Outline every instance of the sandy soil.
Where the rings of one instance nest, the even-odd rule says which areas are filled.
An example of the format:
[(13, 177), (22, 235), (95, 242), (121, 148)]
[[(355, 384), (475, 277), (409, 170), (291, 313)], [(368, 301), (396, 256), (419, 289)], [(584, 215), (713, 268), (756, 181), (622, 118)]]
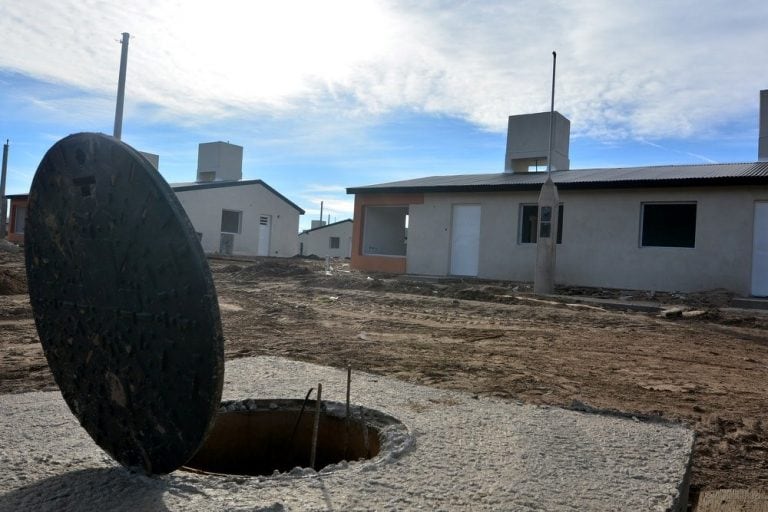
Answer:
[[(410, 382), (542, 404), (621, 411), (633, 415), (654, 415), (689, 424), (697, 433), (692, 482), (693, 497), (701, 490), (732, 488), (768, 489), (768, 483), (768, 313), (724, 309), (729, 297), (721, 292), (694, 295), (644, 294), (612, 290), (560, 289), (571, 298), (541, 302), (529, 294), (525, 284), (469, 281), (416, 282), (350, 271), (348, 264), (338, 260), (327, 273), (322, 261), (299, 259), (264, 259), (251, 261), (211, 260), (220, 302), (228, 359), (254, 355), (272, 355), (387, 375)], [(0, 253), (0, 393), (55, 389), (36, 332), (23, 281), (23, 259), (20, 254)], [(698, 316), (663, 318), (655, 313), (640, 313), (573, 304), (580, 294), (618, 299), (659, 300), (699, 310)]]

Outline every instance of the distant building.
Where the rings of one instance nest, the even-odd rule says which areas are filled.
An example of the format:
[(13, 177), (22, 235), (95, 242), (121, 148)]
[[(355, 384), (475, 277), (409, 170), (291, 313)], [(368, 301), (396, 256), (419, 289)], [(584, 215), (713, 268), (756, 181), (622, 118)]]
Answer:
[[(299, 218), (305, 211), (261, 180), (242, 180), (242, 147), (222, 142), (199, 144), (197, 178), (195, 182), (170, 184), (183, 207), (197, 234), (205, 252), (231, 255), (291, 257), (299, 253), (297, 237)], [(11, 201), (8, 240), (19, 244), (23, 243), (28, 194), (8, 195)], [(159, 161), (157, 155), (143, 154), (156, 169)]]
[(171, 185), (199, 237), (205, 252), (232, 255), (289, 257), (299, 254), (296, 235), (303, 210), (267, 184), (261, 180), (242, 180), (242, 147), (224, 142), (199, 144), (197, 181), (190, 183), (177, 183)]
[[(556, 115), (552, 178), (559, 190), (560, 201), (555, 280), (557, 284), (662, 291), (695, 291), (723, 288), (742, 295), (768, 296), (768, 91), (762, 91), (758, 162), (569, 170), (568, 143), (570, 124), (562, 115)], [(535, 268), (538, 212), (537, 197), (547, 173), (530, 171), (546, 169), (548, 134), (546, 114), (510, 117), (504, 173), (472, 175), (436, 176), (346, 189), (355, 196), (352, 266), (359, 269), (439, 276), (462, 276), (532, 282)]]
[(341, 221), (318, 226), (300, 233), (298, 237), (299, 245), (299, 254), (306, 256), (313, 255), (321, 257), (329, 256), (332, 257), (347, 258), (351, 257), (353, 223), (352, 219), (346, 219)]

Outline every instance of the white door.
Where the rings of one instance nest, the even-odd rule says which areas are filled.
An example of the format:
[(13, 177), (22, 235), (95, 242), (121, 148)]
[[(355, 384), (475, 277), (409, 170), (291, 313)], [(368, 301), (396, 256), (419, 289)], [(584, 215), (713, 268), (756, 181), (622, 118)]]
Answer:
[(267, 215), (261, 215), (259, 218), (259, 223), (258, 242), (257, 255), (262, 256), (268, 256), (270, 252), (271, 216)]
[(451, 275), (477, 276), (478, 272), (481, 210), (480, 205), (454, 205), (452, 214), (451, 249), (450, 271)]
[(768, 202), (755, 202), (754, 219), (753, 248), (752, 263), (752, 295), (757, 296), (768, 296)]

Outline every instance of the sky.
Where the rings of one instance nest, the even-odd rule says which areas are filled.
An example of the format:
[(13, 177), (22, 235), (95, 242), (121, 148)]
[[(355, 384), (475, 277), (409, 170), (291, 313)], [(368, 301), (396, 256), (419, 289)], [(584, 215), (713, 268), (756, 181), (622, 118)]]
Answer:
[(308, 228), (324, 201), (325, 221), (352, 218), (354, 199), (345, 188), (433, 175), (503, 172), (507, 116), (550, 110), (552, 51), (557, 51), (555, 109), (571, 120), (570, 168), (756, 161), (757, 157), (759, 91), (768, 87), (768, 3), (763, 0), (604, 0), (370, 1), (133, 0), (129, 2), (90, 0), (0, 0), (0, 139), (10, 141), (6, 194), (27, 193), (39, 162), (51, 144), (73, 132), (113, 132), (122, 32), (130, 33), (122, 140), (139, 150), (160, 155), (160, 172), (169, 183), (195, 181), (198, 143), (224, 140), (244, 147), (243, 179), (261, 179), (305, 210), (299, 227)]

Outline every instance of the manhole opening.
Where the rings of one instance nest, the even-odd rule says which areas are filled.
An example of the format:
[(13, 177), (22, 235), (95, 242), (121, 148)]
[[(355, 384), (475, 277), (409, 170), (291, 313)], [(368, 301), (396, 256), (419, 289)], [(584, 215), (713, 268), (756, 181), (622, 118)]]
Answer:
[[(308, 401), (302, 414), (303, 400), (248, 400), (240, 402), (223, 402), (210, 433), (204, 443), (191, 460), (185, 464), (185, 468), (208, 473), (260, 476), (272, 475), (276, 472), (288, 472), (297, 467), (310, 468), (310, 462), (316, 403), (313, 399)], [(326, 466), (341, 462), (373, 458), (379, 454), (381, 447), (380, 431), (388, 424), (400, 423), (395, 419), (376, 410), (353, 406), (347, 422), (344, 403), (322, 401), (316, 447), (315, 469), (319, 471)]]

